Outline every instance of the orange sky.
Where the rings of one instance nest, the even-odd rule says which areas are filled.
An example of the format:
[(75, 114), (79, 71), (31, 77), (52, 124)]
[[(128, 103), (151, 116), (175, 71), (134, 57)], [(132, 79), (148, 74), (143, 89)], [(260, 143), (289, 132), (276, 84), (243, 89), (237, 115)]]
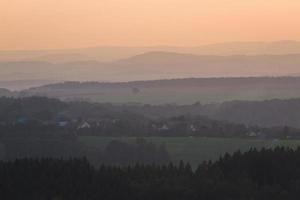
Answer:
[(128, 46), (169, 45), (192, 46), (217, 42), (242, 41), (300, 40), (300, 0), (0, 0), (0, 50), (66, 48), (107, 45)]

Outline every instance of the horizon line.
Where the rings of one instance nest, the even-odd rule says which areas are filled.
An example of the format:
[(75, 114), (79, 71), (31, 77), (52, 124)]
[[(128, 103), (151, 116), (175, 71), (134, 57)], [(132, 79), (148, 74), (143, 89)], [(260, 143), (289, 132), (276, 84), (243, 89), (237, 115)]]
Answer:
[(180, 48), (193, 48), (209, 46), (218, 45), (231, 44), (235, 44), (256, 43), (262, 43), (266, 44), (279, 43), (288, 43), (286, 42), (299, 43), (300, 41), (300, 40), (293, 40), (283, 39), (281, 40), (261, 41), (257, 40), (249, 41), (230, 41), (210, 43), (195, 45), (174, 45), (168, 44), (148, 45), (119, 45), (98, 45), (92, 46), (76, 47), (56, 48), (47, 48), (27, 49), (10, 49), (0, 50), (0, 53), (7, 52), (30, 52), (49, 51), (55, 51), (74, 50), (104, 48), (163, 48), (167, 47)]

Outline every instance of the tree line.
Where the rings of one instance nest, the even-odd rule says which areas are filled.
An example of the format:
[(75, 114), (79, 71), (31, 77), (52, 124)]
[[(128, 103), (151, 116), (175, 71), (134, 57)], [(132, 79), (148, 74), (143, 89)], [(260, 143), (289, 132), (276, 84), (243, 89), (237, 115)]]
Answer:
[(300, 148), (294, 150), (281, 147), (274, 149), (263, 149), (259, 151), (252, 149), (244, 153), (236, 152), (232, 155), (226, 154), (214, 162), (204, 162), (194, 171), (188, 163), (181, 162), (177, 164), (172, 163), (166, 164), (137, 164), (126, 167), (105, 165), (95, 168), (85, 158), (68, 160), (48, 158), (34, 159), (24, 159), (12, 161), (0, 162), (0, 199), (26, 199), (34, 200), (49, 199), (87, 199), (91, 200), (95, 199), (114, 200), (124, 199), (149, 200), (156, 199), (171, 200), (202, 199), (217, 200), (221, 199), (228, 200), (238, 200), (242, 199), (249, 200), (295, 200), (299, 198), (300, 192)]
[[(49, 137), (53, 136), (58, 137), (73, 137), (77, 135), (102, 136), (135, 136), (139, 137), (154, 136), (173, 137), (171, 136), (220, 137), (242, 137), (265, 138), (300, 138), (300, 130), (292, 127), (284, 126), (272, 127), (266, 128), (253, 125), (251, 126), (219, 120), (210, 119), (204, 116), (189, 113), (182, 111), (188, 107), (164, 106), (135, 106), (123, 105), (103, 104), (83, 102), (63, 102), (56, 99), (51, 99), (44, 97), (30, 97), (17, 99), (11, 98), (0, 98), (0, 137), (25, 137)], [(168, 111), (173, 112), (161, 117), (162, 113), (168, 113)], [(194, 105), (195, 108), (201, 105)], [(153, 117), (156, 112), (157, 116)]]

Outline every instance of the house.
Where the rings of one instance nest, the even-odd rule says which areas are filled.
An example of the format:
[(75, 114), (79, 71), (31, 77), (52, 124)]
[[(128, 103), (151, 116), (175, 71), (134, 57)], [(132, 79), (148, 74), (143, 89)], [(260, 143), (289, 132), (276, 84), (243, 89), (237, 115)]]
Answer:
[(258, 134), (252, 131), (252, 132), (247, 133), (248, 136), (251, 137), (257, 137), (258, 135)]
[(18, 124), (27, 124), (30, 120), (28, 118), (24, 117), (21, 117), (17, 119), (16, 122)]
[(62, 115), (57, 115), (53, 120), (54, 124), (56, 124), (61, 127), (65, 127), (69, 123), (66, 117)]
[(110, 121), (114, 124), (118, 122), (120, 120), (118, 119), (113, 119)]
[(153, 129), (157, 129), (157, 125), (155, 124), (151, 124), (151, 126)]
[(192, 132), (198, 131), (197, 130), (197, 128), (192, 124), (193, 125), (189, 125), (191, 126), (189, 127)]
[(87, 127), (87, 129), (92, 127), (91, 126), (88, 122), (84, 121), (85, 122), (80, 123), (78, 127), (76, 128), (79, 129), (86, 129)]
[(68, 122), (66, 121), (60, 121), (59, 123), (58, 121), (58, 126), (63, 127), (67, 126)]
[(166, 131), (170, 129), (168, 125), (167, 124), (163, 124), (159, 129), (161, 131)]

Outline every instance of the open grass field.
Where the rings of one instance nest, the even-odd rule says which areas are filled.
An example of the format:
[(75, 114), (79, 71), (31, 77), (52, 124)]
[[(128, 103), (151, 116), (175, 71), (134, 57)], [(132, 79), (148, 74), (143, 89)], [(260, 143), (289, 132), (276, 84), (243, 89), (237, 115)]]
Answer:
[[(245, 151), (253, 147), (259, 149), (263, 147), (270, 148), (278, 146), (287, 146), (293, 148), (300, 146), (300, 140), (260, 140), (256, 139), (216, 138), (199, 138), (177, 137), (148, 137), (147, 140), (152, 142), (156, 144), (160, 144), (164, 143), (166, 145), (167, 149), (170, 154), (172, 161), (176, 162), (182, 160), (190, 162), (193, 166), (197, 166), (200, 163), (205, 160), (214, 160), (218, 159), (221, 155), (227, 152), (230, 153), (234, 152), (238, 150)], [(83, 136), (79, 138), (83, 144), (87, 145), (89, 150), (96, 149), (104, 149), (107, 144), (111, 141), (115, 139), (121, 140), (130, 143), (134, 143), (136, 139), (135, 137), (131, 137), (115, 138), (103, 137)]]

